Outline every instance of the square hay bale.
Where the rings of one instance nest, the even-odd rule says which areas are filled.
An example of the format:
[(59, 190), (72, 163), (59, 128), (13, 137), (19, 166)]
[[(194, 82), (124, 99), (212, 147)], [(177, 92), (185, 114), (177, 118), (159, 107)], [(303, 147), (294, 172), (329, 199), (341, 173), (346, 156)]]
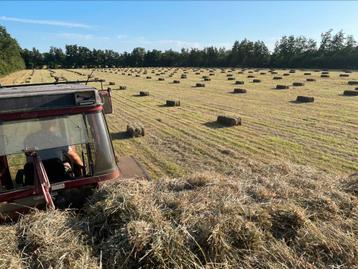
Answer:
[(247, 90), (245, 89), (239, 88), (235, 88), (233, 92), (233, 93), (237, 94), (242, 93), (247, 93)]
[(178, 80), (173, 80), (173, 83), (176, 84), (180, 84), (180, 81)]
[(143, 136), (145, 135), (145, 131), (143, 126), (137, 123), (133, 123), (135, 124), (128, 124), (127, 127), (127, 133), (129, 137), (138, 137)]
[(349, 74), (341, 74), (338, 76), (343, 77), (349, 77)]
[(121, 85), (123, 86), (119, 86), (119, 90), (126, 90), (127, 88), (128, 87)]
[(290, 72), (288, 73), (296, 73), (296, 70), (292, 69), (288, 71)]
[(260, 75), (266, 75), (266, 72), (260, 72)]
[(289, 89), (289, 86), (287, 85), (276, 85), (276, 89)]
[(187, 75), (183, 74), (182, 76), (181, 74), (181, 79), (186, 79), (187, 77)]
[(307, 78), (306, 81), (309, 82), (313, 82), (317, 80), (313, 78), (312, 78)]
[(211, 79), (209, 78), (204, 78), (204, 81), (211, 81)]
[(228, 77), (227, 80), (232, 81), (230, 80), (235, 80), (235, 78), (233, 77)]
[(151, 76), (147, 76), (146, 79), (151, 79), (152, 77)]
[(293, 86), (297, 87), (304, 86), (304, 83), (302, 82), (293, 82)]
[(235, 81), (235, 84), (238, 85), (243, 85), (244, 83), (244, 81)]
[(203, 83), (196, 83), (196, 87), (205, 87), (205, 84)]
[(135, 77), (140, 77), (140, 75), (138, 74), (136, 74)]
[(164, 81), (166, 79), (162, 78), (158, 78), (158, 81)]
[(176, 106), (180, 106), (180, 101), (178, 100), (166, 100), (166, 106), (170, 106), (171, 107)]
[(343, 95), (348, 96), (358, 96), (358, 90), (345, 90), (343, 93)]
[(225, 76), (230, 77), (234, 76), (232, 75), (234, 74), (228, 74)]
[(290, 74), (288, 73), (284, 73), (283, 76), (290, 76)]
[(262, 81), (259, 79), (253, 79), (253, 81), (251, 82), (256, 83), (260, 83)]
[(279, 76), (275, 76), (274, 75), (273, 80), (281, 80), (283, 78)]
[(296, 101), (296, 102), (303, 103), (314, 102), (314, 97), (302, 96), (297, 96)]
[(311, 73), (307, 72), (303, 74), (306, 75), (304, 76), (311, 75)]
[(139, 94), (141, 96), (149, 96), (149, 91), (140, 91)]
[(330, 73), (327, 71), (322, 71), (321, 74), (326, 75)]
[(218, 123), (225, 126), (234, 126), (241, 125), (241, 118), (239, 117), (222, 116), (218, 116), (217, 119), (217, 123)]
[(254, 78), (256, 77), (252, 75), (248, 75), (247, 78)]
[(115, 82), (109, 82), (109, 85), (115, 85)]
[(358, 81), (348, 81), (348, 85), (358, 85)]
[(319, 77), (323, 78), (327, 78), (331, 77), (327, 74), (321, 74), (321, 76)]

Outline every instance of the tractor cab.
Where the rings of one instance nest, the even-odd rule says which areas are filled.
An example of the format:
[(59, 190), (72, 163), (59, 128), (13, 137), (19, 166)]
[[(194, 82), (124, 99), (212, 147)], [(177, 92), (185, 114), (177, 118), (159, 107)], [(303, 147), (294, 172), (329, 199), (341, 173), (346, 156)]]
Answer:
[(106, 122), (105, 114), (112, 113), (111, 95), (110, 90), (99, 90), (77, 82), (67, 83), (4, 86), (0, 88), (0, 217), (2, 218), (25, 209), (46, 205), (51, 208), (57, 207), (80, 206), (92, 189), (104, 181), (117, 179), (123, 177), (147, 177), (146, 173), (133, 157), (124, 157), (117, 160), (113, 148)]

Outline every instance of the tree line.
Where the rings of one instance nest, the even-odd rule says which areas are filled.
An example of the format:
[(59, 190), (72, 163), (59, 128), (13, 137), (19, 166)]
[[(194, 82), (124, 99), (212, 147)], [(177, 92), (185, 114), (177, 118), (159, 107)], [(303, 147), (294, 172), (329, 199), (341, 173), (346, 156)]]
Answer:
[[(321, 34), (321, 39), (319, 43), (303, 36), (284, 36), (276, 42), (274, 49), (271, 53), (263, 41), (252, 41), (245, 39), (241, 41), (235, 41), (231, 49), (209, 47), (202, 49), (182, 49), (178, 51), (169, 50), (163, 51), (154, 49), (149, 51), (139, 47), (129, 52), (120, 53), (110, 50), (90, 49), (84, 46), (72, 45), (66, 45), (64, 49), (51, 47), (48, 52), (41, 53), (38, 49), (21, 49), (20, 53), (27, 68), (75, 68), (114, 67), (157, 67), (161, 66), (174, 67), (249, 67), (290, 68), (329, 68), (358, 69), (358, 46), (352, 35), (348, 35), (341, 31), (334, 33), (330, 30)], [(18, 59), (13, 68), (17, 69), (22, 67), (18, 55), (19, 47), (14, 45), (10, 50), (14, 55), (7, 54), (9, 58)], [(2, 39), (0, 39), (0, 49), (2, 46)]]
[(7, 32), (5, 28), (0, 25), (0, 76), (5, 75), (12, 72), (17, 70), (24, 69), (25, 67), (24, 61), (20, 54), (20, 47), (15, 39), (11, 38), (11, 37)]

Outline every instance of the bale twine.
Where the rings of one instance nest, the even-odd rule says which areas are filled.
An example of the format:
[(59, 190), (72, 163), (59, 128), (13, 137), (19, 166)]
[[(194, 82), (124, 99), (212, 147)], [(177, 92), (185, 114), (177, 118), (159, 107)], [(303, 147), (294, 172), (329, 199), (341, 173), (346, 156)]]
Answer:
[(276, 85), (276, 89), (289, 89), (289, 86), (287, 85)]
[(180, 106), (180, 101), (178, 100), (166, 100), (166, 106), (170, 106), (171, 107), (176, 106)]
[(235, 88), (233, 92), (234, 93), (236, 94), (247, 93), (247, 90), (245, 89), (239, 88)]
[(149, 96), (149, 91), (140, 91), (139, 94), (141, 96)]
[(222, 115), (217, 117), (217, 123), (221, 124), (225, 126), (234, 126), (241, 125), (241, 118), (239, 117), (237, 117), (223, 116)]
[(296, 101), (297, 102), (303, 103), (314, 102), (314, 97), (302, 96), (297, 96)]
[(132, 123), (127, 125), (127, 133), (129, 137), (137, 137), (144, 136), (145, 134), (145, 132), (144, 127), (140, 124), (136, 123)]
[(304, 83), (302, 82), (293, 82), (293, 86), (300, 87), (300, 86), (304, 86)]

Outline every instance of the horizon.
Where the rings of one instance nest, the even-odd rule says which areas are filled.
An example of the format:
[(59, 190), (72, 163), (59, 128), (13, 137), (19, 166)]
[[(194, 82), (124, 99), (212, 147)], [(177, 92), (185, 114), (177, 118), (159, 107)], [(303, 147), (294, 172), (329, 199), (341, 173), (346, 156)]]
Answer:
[(131, 51), (138, 46), (148, 50), (157, 49), (178, 51), (182, 48), (196, 48), (201, 49), (211, 46), (230, 49), (236, 40), (242, 40), (246, 38), (252, 41), (262, 40), (272, 52), (276, 41), (286, 35), (303, 36), (314, 39), (319, 44), (321, 34), (331, 29), (335, 33), (341, 30), (345, 33), (354, 37), (358, 38), (358, 29), (355, 16), (358, 12), (358, 2), (331, 2), (327, 1), (313, 2), (298, 1), (280, 2), (275, 1), (229, 2), (201, 1), (195, 2), (183, 1), (105, 2), (86, 1), (71, 2), (44, 2), (40, 1), (16, 2), (5, 1), (0, 3), (0, 25), (5, 26), (8, 31), (18, 42), (21, 47), (29, 49), (36, 48), (43, 52), (48, 51), (52, 46), (64, 49), (65, 45), (75, 45), (83, 46), (93, 49), (110, 49), (121, 53)]

